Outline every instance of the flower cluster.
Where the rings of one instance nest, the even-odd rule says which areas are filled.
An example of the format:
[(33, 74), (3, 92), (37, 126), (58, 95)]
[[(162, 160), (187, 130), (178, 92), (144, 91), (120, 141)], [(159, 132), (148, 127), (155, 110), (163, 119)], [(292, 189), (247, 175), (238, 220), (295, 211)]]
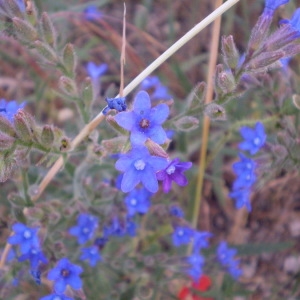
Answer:
[[(256, 180), (255, 172), (256, 164), (253, 160), (240, 153), (239, 156), (241, 160), (233, 164), (233, 169), (237, 177), (233, 185), (233, 189), (229, 196), (235, 200), (235, 205), (237, 209), (239, 209), (245, 206), (249, 212), (251, 210), (251, 206), (250, 199), (251, 189)], [(240, 132), (244, 140), (239, 146), (241, 150), (247, 151), (252, 155), (257, 153), (260, 148), (264, 145), (266, 138), (266, 133), (265, 135), (263, 124), (259, 122), (257, 122), (254, 129), (245, 126), (240, 129)]]
[(40, 263), (48, 264), (47, 259), (43, 253), (41, 247), (40, 242), (38, 236), (38, 228), (31, 228), (21, 223), (15, 223), (12, 227), (14, 234), (8, 238), (8, 243), (12, 245), (19, 245), (20, 255), (18, 259), (20, 262), (27, 260), (30, 262), (31, 269), (30, 272), (33, 276), (36, 282), (40, 284), (40, 273), (39, 269)]
[(224, 268), (226, 268), (233, 278), (237, 279), (241, 276), (242, 272), (239, 268), (238, 265), (239, 261), (235, 259), (234, 258), (237, 252), (237, 250), (233, 248), (229, 248), (226, 242), (222, 241), (219, 245), (217, 249), (217, 256), (219, 261)]
[(172, 235), (172, 239), (174, 246), (178, 247), (182, 245), (186, 245), (192, 242), (193, 243), (192, 254), (188, 256), (186, 260), (189, 266), (186, 270), (187, 274), (193, 279), (193, 282), (197, 282), (201, 276), (203, 272), (203, 268), (205, 260), (203, 256), (200, 253), (201, 250), (208, 247), (208, 243), (207, 239), (213, 235), (208, 232), (200, 232), (193, 229), (187, 226), (176, 226)]

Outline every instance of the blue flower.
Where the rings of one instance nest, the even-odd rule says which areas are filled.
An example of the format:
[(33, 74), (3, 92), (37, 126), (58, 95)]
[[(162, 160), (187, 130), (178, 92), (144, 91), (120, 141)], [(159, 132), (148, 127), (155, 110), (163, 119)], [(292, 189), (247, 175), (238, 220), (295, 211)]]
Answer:
[(14, 115), (16, 114), (18, 110), (24, 108), (24, 107), (26, 103), (24, 102), (20, 104), (19, 104), (15, 101), (6, 101), (5, 99), (1, 99), (0, 102), (0, 115), (4, 116), (5, 117), (11, 122), (13, 122)]
[(107, 103), (108, 104), (106, 108), (104, 108), (103, 113), (105, 115), (107, 114), (109, 110), (114, 109), (118, 111), (119, 112), (125, 111), (127, 108), (126, 102), (126, 98), (124, 97), (120, 97), (118, 98), (107, 98), (105, 99)]
[(193, 248), (193, 253), (198, 253), (201, 249), (206, 248), (210, 245), (209, 244), (207, 240), (208, 238), (212, 237), (212, 234), (209, 232), (205, 232), (195, 231), (194, 234), (193, 239), (194, 237)]
[(235, 279), (237, 279), (242, 273), (238, 266), (238, 261), (234, 258), (237, 253), (237, 250), (233, 248), (229, 248), (226, 242), (224, 241), (219, 244), (219, 245), (217, 249), (217, 255), (218, 259), (222, 266), (226, 268)]
[(46, 264), (48, 263), (48, 260), (40, 249), (36, 247), (32, 247), (26, 254), (21, 255), (18, 259), (21, 263), (22, 262), (29, 259), (31, 267), (32, 270), (36, 270), (38, 268), (39, 264), (39, 262)]
[(250, 188), (243, 188), (239, 189), (236, 189), (232, 191), (228, 196), (234, 199), (235, 199), (235, 206), (238, 210), (239, 209), (245, 206), (249, 212), (252, 210), (250, 200), (250, 196), (251, 192)]
[(69, 229), (69, 233), (74, 236), (77, 236), (79, 244), (83, 244), (92, 238), (98, 226), (98, 219), (95, 217), (89, 214), (80, 214), (77, 219), (77, 226), (75, 226)]
[(118, 125), (131, 132), (130, 140), (134, 144), (144, 144), (148, 137), (149, 138), (158, 144), (162, 144), (166, 141), (167, 137), (165, 132), (161, 125), (167, 118), (169, 114), (169, 107), (165, 104), (160, 104), (152, 108), (151, 107), (151, 103), (149, 95), (144, 91), (140, 91), (136, 96), (133, 105), (133, 111), (126, 112), (122, 112), (116, 115), (115, 119)]
[(133, 190), (125, 197), (124, 202), (127, 208), (127, 212), (129, 216), (133, 216), (137, 213), (146, 214), (149, 209), (151, 205), (150, 198), (152, 194), (145, 189), (146, 188), (142, 188), (140, 189), (135, 189)]
[(173, 243), (176, 247), (187, 244), (190, 242), (194, 234), (194, 230), (191, 229), (191, 228), (184, 226), (179, 226), (177, 227), (176, 227), (172, 235), (172, 239)]
[(108, 65), (104, 63), (99, 65), (94, 64), (96, 63), (90, 62), (87, 65), (87, 71), (89, 76), (93, 79), (97, 79), (106, 73), (107, 69), (108, 69)]
[(65, 296), (67, 295), (53, 293), (53, 294), (48, 295), (41, 298), (39, 299), (42, 300), (73, 300), (75, 299)]
[(26, 254), (29, 252), (32, 247), (39, 247), (39, 242), (37, 234), (38, 229), (36, 228), (30, 228), (25, 225), (21, 223), (17, 223), (12, 226), (12, 227), (14, 234), (14, 235), (9, 237), (8, 239), (8, 243), (14, 245), (19, 245), (22, 254)]
[(203, 268), (205, 260), (203, 256), (198, 254), (192, 254), (187, 258), (187, 262), (191, 265), (190, 266), (187, 270), (187, 273), (192, 277), (194, 282), (198, 282), (198, 281), (202, 275), (203, 271)]
[(83, 248), (81, 249), (82, 253), (80, 257), (81, 260), (88, 260), (90, 265), (93, 267), (96, 266), (97, 262), (102, 260), (102, 258), (99, 252), (99, 248), (96, 246), (90, 246), (92, 247)]
[(62, 258), (62, 259), (58, 261), (56, 267), (49, 271), (47, 278), (50, 280), (54, 281), (54, 289), (56, 293), (61, 294), (65, 291), (65, 290), (68, 284), (69, 285), (76, 290), (80, 290), (82, 286), (82, 282), (79, 276), (82, 272), (82, 268), (79, 266), (73, 264), (67, 259), (69, 258)]
[(163, 85), (160, 80), (157, 76), (149, 76), (144, 79), (140, 85), (141, 89), (145, 89), (147, 90), (151, 89), (152, 90), (151, 97), (152, 100), (169, 99), (170, 99), (173, 97), (169, 94), (168, 89), (168, 88)]
[(234, 163), (232, 167), (236, 175), (240, 175), (249, 172), (254, 172), (256, 166), (255, 161), (250, 158), (247, 157), (241, 153), (239, 153), (240, 161)]
[(135, 187), (135, 186), (141, 182), (148, 191), (152, 193), (156, 193), (158, 189), (158, 182), (156, 176), (156, 172), (160, 170), (165, 168), (168, 164), (166, 159), (159, 157), (150, 155), (146, 147), (138, 146), (140, 147), (135, 147), (129, 152), (124, 155), (116, 162), (115, 166), (117, 170), (124, 172), (121, 184), (121, 190), (126, 193), (132, 191)]
[(180, 218), (183, 218), (184, 217), (184, 213), (181, 208), (176, 205), (172, 205), (169, 210), (170, 215)]
[(25, 12), (26, 8), (25, 5), (24, 0), (16, 0), (17, 3), (19, 7), (22, 12)]
[(105, 237), (101, 237), (96, 239), (95, 238), (94, 244), (99, 250), (103, 249), (106, 244), (108, 241), (109, 240)]
[(289, 2), (289, 0), (265, 0), (265, 7), (264, 14), (273, 14), (276, 9), (280, 6), (285, 4)]
[(180, 163), (179, 158), (175, 158), (175, 159), (171, 161), (165, 169), (160, 171), (155, 175), (157, 175), (157, 179), (163, 181), (163, 190), (166, 194), (167, 193), (169, 192), (172, 186), (172, 181), (176, 182), (179, 186), (185, 186), (189, 183), (187, 179), (183, 173), (187, 170), (192, 167), (192, 163), (190, 162), (181, 162)]
[(111, 224), (109, 226), (105, 226), (104, 229), (103, 234), (106, 239), (111, 236), (115, 236), (122, 237), (126, 235), (132, 236), (132, 237), (136, 235), (136, 233), (137, 225), (129, 218), (131, 217), (126, 217), (125, 219), (121, 220), (116, 216), (111, 220)]
[(257, 122), (254, 129), (245, 126), (241, 127), (240, 132), (245, 141), (239, 144), (240, 149), (247, 151), (252, 155), (256, 154), (261, 148), (264, 144), (266, 140), (266, 135), (265, 133), (263, 124), (261, 122)]
[(98, 7), (94, 5), (89, 5), (91, 6), (86, 7), (84, 11), (85, 15), (85, 19), (90, 21), (97, 20), (101, 18), (102, 18), (103, 14), (102, 13), (98, 8)]
[(158, 77), (156, 76), (149, 76), (147, 77), (142, 81), (140, 86), (142, 90), (143, 89), (148, 89), (155, 88), (156, 86), (161, 84), (161, 83)]

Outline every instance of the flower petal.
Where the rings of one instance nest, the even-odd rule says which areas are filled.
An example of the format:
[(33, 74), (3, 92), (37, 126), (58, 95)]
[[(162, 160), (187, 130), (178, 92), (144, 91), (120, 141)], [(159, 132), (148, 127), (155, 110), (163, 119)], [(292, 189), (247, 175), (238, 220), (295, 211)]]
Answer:
[(139, 171), (138, 171), (133, 167), (132, 167), (128, 169), (124, 174), (121, 185), (121, 189), (124, 193), (129, 192), (134, 189), (134, 188), (140, 181), (140, 173), (144, 173)]
[(129, 155), (125, 155), (123, 156), (115, 163), (115, 167), (117, 170), (125, 172), (130, 166), (132, 164), (133, 160), (131, 156)]
[(155, 194), (158, 190), (158, 183), (155, 172), (154, 172), (153, 168), (150, 167), (152, 166), (147, 165), (143, 171), (140, 177), (141, 181), (146, 189), (151, 192)]
[(135, 122), (135, 116), (133, 112), (119, 112), (114, 118), (118, 125), (129, 131), (131, 131)]
[(137, 145), (144, 144), (147, 139), (147, 136), (142, 132), (135, 130), (134, 129), (131, 133), (130, 140), (132, 144)]
[(167, 137), (166, 133), (163, 128), (159, 125), (157, 126), (153, 126), (148, 132), (148, 136), (150, 139), (158, 144), (162, 144), (166, 141)]
[(182, 174), (178, 172), (173, 173), (171, 176), (170, 176), (172, 180), (176, 182), (179, 186), (186, 186), (188, 183), (188, 181), (186, 177)]
[(151, 103), (150, 98), (147, 92), (143, 91), (141, 91), (136, 95), (133, 106), (134, 108), (134, 112), (138, 114), (143, 114), (143, 113), (151, 108)]
[(163, 123), (167, 118), (169, 114), (169, 107), (165, 104), (160, 104), (151, 109), (150, 116), (149, 114), (150, 122), (151, 122), (155, 124), (159, 124), (159, 125)]

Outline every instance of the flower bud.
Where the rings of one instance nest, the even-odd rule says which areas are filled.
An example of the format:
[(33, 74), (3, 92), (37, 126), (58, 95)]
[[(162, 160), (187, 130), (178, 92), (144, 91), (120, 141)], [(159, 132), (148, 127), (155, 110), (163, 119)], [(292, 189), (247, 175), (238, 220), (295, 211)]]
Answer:
[(44, 58), (53, 63), (56, 63), (58, 60), (55, 52), (45, 43), (38, 40), (34, 42), (35, 47), (39, 54)]
[(148, 137), (145, 144), (149, 151), (151, 155), (152, 155), (164, 158), (169, 158), (168, 154), (167, 153), (161, 146), (154, 142), (150, 139)]
[(77, 88), (75, 82), (70, 78), (65, 76), (61, 76), (59, 80), (59, 86), (62, 91), (66, 94), (70, 96), (77, 96)]
[(54, 141), (54, 134), (52, 126), (46, 125), (45, 125), (42, 130), (42, 131), (40, 139), (41, 144), (46, 147), (51, 147)]
[(12, 19), (14, 27), (20, 39), (26, 42), (33, 42), (37, 40), (38, 38), (38, 34), (35, 28), (30, 24), (26, 21), (16, 17), (12, 18)]
[(43, 12), (41, 16), (41, 22), (40, 20), (41, 29), (43, 34), (44, 40), (50, 46), (55, 48), (57, 35), (52, 22), (49, 16), (46, 12)]
[(18, 110), (18, 111), (14, 116), (14, 125), (18, 136), (22, 141), (27, 142), (31, 141), (33, 137), (34, 127), (34, 122), (31, 116), (23, 110)]
[(105, 151), (112, 154), (115, 153), (120, 153), (124, 147), (128, 139), (129, 138), (122, 136), (120, 136), (118, 137), (107, 140), (103, 140), (101, 143), (101, 147), (102, 145), (105, 150)]
[[(230, 70), (226, 70), (218, 73), (216, 75), (215, 83), (218, 88), (223, 92), (221, 93), (227, 94), (232, 92), (235, 90), (236, 86), (235, 78)], [(218, 70), (219, 69), (215, 70), (218, 71)]]
[(11, 149), (13, 145), (15, 140), (14, 138), (3, 133), (0, 133), (0, 151)]
[(69, 76), (73, 77), (74, 75), (75, 70), (77, 62), (77, 57), (76, 53), (72, 44), (68, 43), (65, 47), (63, 51), (63, 62), (65, 67), (67, 71)]
[(246, 66), (246, 71), (255, 72), (260, 72), (273, 64), (277, 62), (284, 56), (284, 52), (280, 50), (279, 51), (267, 52), (262, 53), (250, 61)]
[(205, 107), (204, 112), (204, 114), (210, 118), (212, 120), (219, 120), (221, 121), (226, 120), (226, 113), (225, 108), (215, 103), (210, 103)]
[(271, 148), (272, 153), (276, 156), (276, 158), (281, 160), (285, 158), (288, 154), (287, 150), (284, 146), (280, 145), (273, 145)]
[(270, 15), (264, 15), (264, 14), (260, 16), (260, 17), (252, 30), (251, 35), (249, 40), (247, 52), (248, 56), (252, 56), (253, 53), (257, 50), (258, 50), (268, 34), (269, 29), (272, 21), (272, 16)]
[(36, 6), (34, 2), (34, 0), (26, 0), (26, 6), (25, 10), (27, 15), (27, 18), (32, 25), (35, 26), (37, 24), (38, 18), (38, 12)]
[(231, 35), (227, 37), (222, 37), (222, 49), (224, 61), (228, 67), (232, 69), (236, 69), (238, 65), (239, 61), (239, 53), (237, 49), (232, 35)]
[(175, 128), (181, 131), (188, 132), (197, 128), (199, 124), (199, 120), (197, 118), (190, 116), (184, 116), (174, 122)]
[(16, 132), (15, 129), (12, 124), (5, 116), (1, 115), (0, 116), (0, 131), (12, 137), (14, 137), (16, 136)]

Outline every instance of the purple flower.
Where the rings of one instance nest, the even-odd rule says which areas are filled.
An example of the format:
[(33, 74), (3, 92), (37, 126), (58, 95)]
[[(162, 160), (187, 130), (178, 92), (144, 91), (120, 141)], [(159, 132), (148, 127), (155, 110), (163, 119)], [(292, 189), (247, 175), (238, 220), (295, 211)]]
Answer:
[(8, 243), (14, 245), (19, 245), (22, 254), (27, 254), (33, 246), (34, 247), (39, 247), (39, 242), (37, 234), (38, 228), (30, 228), (25, 225), (21, 223), (17, 223), (12, 226), (13, 232), (14, 230), (14, 235), (8, 238)]
[(16, 4), (17, 3), (19, 7), (22, 12), (25, 12), (26, 8), (25, 5), (24, 0), (16, 0)]
[(187, 262), (191, 265), (187, 270), (187, 273), (193, 278), (194, 282), (198, 282), (198, 281), (202, 275), (203, 271), (203, 268), (205, 260), (203, 256), (198, 254), (192, 254), (187, 258)]
[(231, 275), (236, 279), (240, 276), (242, 272), (241, 271), (238, 267), (238, 261), (233, 258), (237, 254), (237, 250), (233, 248), (229, 248), (226, 242), (224, 241), (219, 244), (219, 245), (217, 249), (217, 256), (219, 261), (223, 267), (227, 268)]
[(243, 142), (239, 144), (240, 149), (243, 150), (248, 151), (252, 155), (256, 154), (264, 144), (266, 140), (266, 135), (265, 133), (263, 124), (261, 122), (257, 122), (254, 129), (245, 126), (241, 127), (240, 132), (240, 133), (244, 139), (244, 141)]
[(26, 254), (24, 254), (17, 259), (21, 262), (28, 260), (30, 261), (31, 268), (32, 270), (36, 270), (38, 268), (39, 264), (39, 262), (46, 264), (48, 263), (48, 260), (40, 249), (36, 247), (32, 247)]
[(125, 197), (124, 202), (127, 208), (127, 212), (129, 216), (133, 216), (137, 213), (144, 214), (148, 211), (151, 205), (150, 198), (152, 194), (145, 189), (146, 188), (142, 188), (140, 189), (135, 189), (133, 190)]
[(116, 115), (115, 119), (119, 126), (120, 126), (131, 132), (130, 140), (134, 144), (144, 144), (148, 137), (149, 138), (158, 144), (162, 144), (166, 141), (167, 137), (165, 132), (161, 125), (167, 118), (169, 114), (169, 107), (165, 104), (160, 104), (152, 108), (151, 107), (151, 103), (149, 95), (144, 91), (140, 91), (136, 96), (133, 105), (133, 111), (126, 112), (122, 112)]
[(156, 193), (158, 189), (158, 182), (156, 176), (156, 172), (166, 167), (167, 163), (166, 159), (159, 157), (155, 156), (151, 156), (147, 148), (142, 146), (138, 146), (140, 147), (135, 147), (129, 152), (124, 155), (116, 162), (115, 166), (117, 170), (124, 172), (121, 184), (121, 190), (126, 193), (132, 191), (135, 187), (135, 186), (141, 182), (148, 191), (152, 193)]
[(79, 244), (83, 244), (92, 238), (98, 226), (98, 219), (95, 217), (89, 214), (80, 214), (77, 219), (77, 225), (69, 229), (69, 233), (74, 236), (77, 236)]
[(167, 194), (170, 190), (172, 185), (172, 181), (176, 182), (179, 186), (184, 186), (188, 184), (188, 180), (187, 179), (183, 173), (185, 171), (192, 167), (192, 163), (190, 162), (179, 162), (179, 158), (175, 158), (175, 159), (171, 161), (167, 167), (163, 170), (159, 171), (156, 175), (158, 180), (164, 181), (163, 182), (163, 191)]
[(97, 262), (102, 260), (101, 256), (99, 252), (99, 248), (96, 246), (93, 246), (84, 248), (81, 249), (82, 253), (80, 257), (81, 260), (88, 260), (90, 265), (93, 267), (96, 266)]
[(102, 18), (103, 14), (102, 13), (98, 8), (98, 7), (94, 5), (89, 5), (91, 6), (86, 7), (84, 11), (85, 15), (85, 19), (90, 21), (97, 20), (101, 18)]
[(53, 294), (48, 295), (41, 298), (39, 299), (42, 300), (73, 300), (75, 299), (65, 296), (67, 295), (53, 293)]
[(103, 63), (104, 64), (96, 65), (95, 63), (91, 62), (89, 62), (86, 67), (87, 69), (88, 75), (93, 79), (97, 79), (106, 73), (106, 72), (108, 68), (107, 64)]
[(5, 117), (11, 122), (13, 122), (14, 115), (16, 114), (18, 110), (24, 108), (26, 102), (19, 104), (15, 101), (6, 101), (5, 99), (1, 99), (0, 102), (0, 115), (1, 115)]
[(177, 227), (176, 227), (172, 235), (172, 239), (173, 243), (176, 247), (187, 244), (190, 242), (194, 234), (194, 230), (191, 229), (191, 228), (184, 226), (179, 226)]
[(82, 268), (79, 266), (73, 264), (67, 259), (69, 258), (62, 258), (62, 259), (58, 261), (56, 267), (49, 271), (47, 278), (50, 280), (54, 281), (54, 289), (56, 293), (61, 294), (65, 291), (65, 290), (68, 284), (69, 285), (76, 290), (80, 290), (82, 286), (82, 282), (79, 276), (82, 272)]

